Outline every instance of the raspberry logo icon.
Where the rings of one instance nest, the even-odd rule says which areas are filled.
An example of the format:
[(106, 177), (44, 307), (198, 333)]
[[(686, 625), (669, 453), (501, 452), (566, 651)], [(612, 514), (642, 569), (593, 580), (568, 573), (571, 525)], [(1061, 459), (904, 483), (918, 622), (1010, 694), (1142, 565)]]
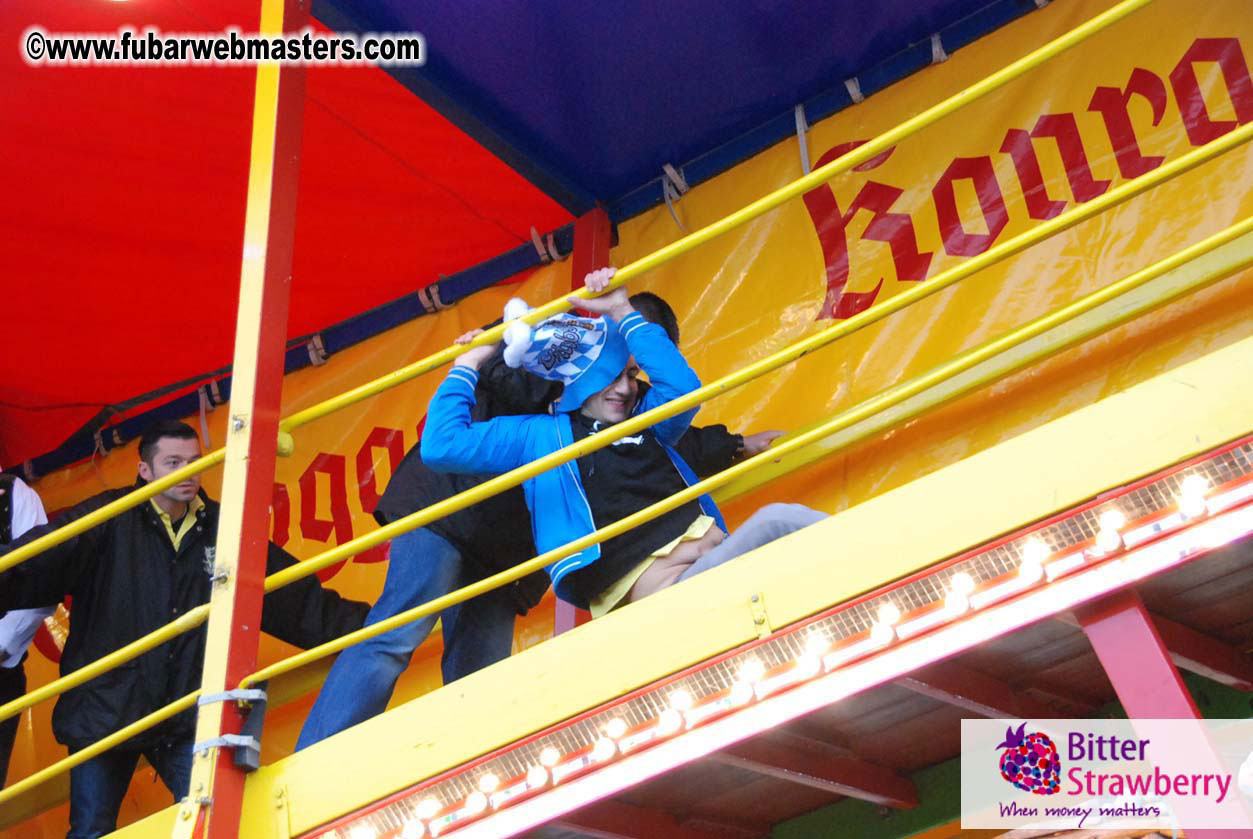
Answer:
[(1005, 740), (995, 748), (1002, 749), (999, 765), (1002, 777), (1017, 788), (1039, 795), (1053, 795), (1060, 790), (1060, 764), (1058, 751), (1053, 741), (1045, 734), (1038, 732), (1026, 733), (1026, 722), (1015, 731), (1012, 727), (1007, 728)]

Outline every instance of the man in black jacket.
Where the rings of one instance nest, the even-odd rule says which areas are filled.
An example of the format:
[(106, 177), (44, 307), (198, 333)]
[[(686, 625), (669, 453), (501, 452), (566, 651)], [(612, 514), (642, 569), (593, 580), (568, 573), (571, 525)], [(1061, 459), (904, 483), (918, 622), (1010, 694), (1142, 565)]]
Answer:
[[(549, 576), (541, 570), (508, 585), (360, 643), (340, 654), (295, 744), (298, 751), (383, 712), (390, 700), (397, 680), (439, 617), (443, 636), (442, 674), (445, 685), (506, 657), (511, 653), (515, 619), (537, 604), (549, 586)], [(378, 622), (526, 561), (536, 555), (522, 488), (516, 487), (392, 540), (385, 588), (367, 617), (367, 624)], [(544, 413), (561, 392), (561, 385), (505, 365), (500, 348), (480, 368), (473, 418), (480, 421), (499, 416)], [(437, 473), (423, 463), (416, 444), (396, 469), (374, 513), (380, 524), (387, 524), (477, 485), (490, 477)], [(721, 425), (690, 429), (675, 448), (701, 478), (726, 468), (738, 457), (764, 451), (781, 432), (769, 431), (743, 437)], [(631, 298), (645, 318), (663, 326), (674, 341), (679, 340), (676, 315), (661, 297), (644, 292)]]
[[(202, 492), (195, 476), (147, 501), (0, 574), (0, 610), (54, 605), (69, 595), (72, 618), (60, 665), (62, 674), (73, 672), (209, 601), (215, 554), (219, 506)], [(56, 739), (75, 752), (199, 688), (207, 632), (200, 626), (60, 696), (51, 719)], [(193, 708), (70, 770), (70, 839), (86, 839), (110, 833), (140, 754), (145, 755), (177, 800), (187, 794), (195, 720)], [(369, 606), (321, 588), (315, 577), (308, 577), (265, 596), (261, 629), (300, 647), (313, 647), (361, 627)], [(191, 426), (175, 421), (159, 421), (141, 436), (138, 486), (168, 474), (200, 457), (199, 439)], [(104, 492), (57, 516), (50, 524), (32, 529), (10, 547), (23, 545), (126, 494), (132, 487)], [(271, 543), (267, 559), (267, 575), (295, 564), (296, 559)]]

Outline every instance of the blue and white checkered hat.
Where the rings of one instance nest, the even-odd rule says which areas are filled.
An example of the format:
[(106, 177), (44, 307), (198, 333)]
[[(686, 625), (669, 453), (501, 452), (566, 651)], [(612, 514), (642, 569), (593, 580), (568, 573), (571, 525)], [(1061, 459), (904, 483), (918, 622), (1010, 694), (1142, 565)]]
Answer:
[[(530, 330), (521, 322), (509, 325), (505, 337), (506, 344), (505, 359), (510, 366), (522, 368), (542, 378), (563, 383), (565, 389), (556, 404), (556, 410), (562, 412), (576, 410), (586, 399), (602, 390), (615, 380), (627, 365), (630, 355), (626, 343), (614, 321), (603, 317), (578, 317), (568, 313), (551, 317)], [(529, 343), (523, 335), (524, 328), (529, 334)]]

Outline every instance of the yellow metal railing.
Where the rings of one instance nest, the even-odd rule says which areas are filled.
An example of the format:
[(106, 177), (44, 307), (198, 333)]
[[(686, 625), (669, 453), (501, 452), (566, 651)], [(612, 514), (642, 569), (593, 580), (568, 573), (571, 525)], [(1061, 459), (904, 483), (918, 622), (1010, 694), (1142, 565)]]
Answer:
[[(543, 471), (596, 450), (771, 371), (928, 296), (988, 266), (1249, 140), (1253, 132), (1250, 124), (1006, 242), (906, 292), (683, 397), (347, 543), (266, 579), (268, 592), (518, 484)], [(617, 535), (784, 455), (817, 441), (975, 365), (984, 358), (1052, 326), (1081, 312), (1068, 306), (883, 393), (802, 434), (779, 442), (768, 452), (745, 461), (666, 500), (570, 544), (398, 616), (267, 667), (243, 681), (251, 683), (288, 670), (507, 583), (602, 540)], [(613, 288), (759, 216), (885, 150), (924, 127), (996, 89), (1152, 1), (1126, 0), (1019, 60), (830, 163), (718, 221), (618, 270)], [(221, 448), (173, 474), (137, 490), (72, 523), (0, 558), (0, 572), (84, 531), (223, 461)], [(208, 613), (207, 604), (113, 653), (0, 708), (0, 720), (80, 684), (204, 622)], [(287, 432), (430, 371), (454, 359), (469, 347), (454, 346), (283, 419), (280, 429)], [(1236, 226), (1072, 305), (1092, 307), (1106, 301), (1101, 294), (1119, 295), (1165, 272), (1172, 259), (1188, 260), (1241, 234)], [(101, 750), (160, 722), (195, 701), (194, 693), (92, 746)], [(71, 765), (81, 752), (0, 793), (0, 802)], [(570, 308), (564, 297), (533, 310), (525, 319), (533, 323)], [(500, 339), (503, 325), (480, 334), (469, 346), (480, 346)]]

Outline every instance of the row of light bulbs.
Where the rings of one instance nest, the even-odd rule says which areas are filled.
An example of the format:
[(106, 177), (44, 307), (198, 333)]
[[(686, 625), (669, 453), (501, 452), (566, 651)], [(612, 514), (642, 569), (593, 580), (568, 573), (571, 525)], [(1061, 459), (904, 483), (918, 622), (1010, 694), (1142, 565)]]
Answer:
[[(753, 655), (745, 659), (729, 689), (698, 704), (689, 690), (680, 686), (667, 694), (668, 705), (649, 728), (631, 734), (629, 723), (619, 717), (611, 718), (589, 750), (563, 763), (561, 751), (550, 745), (543, 748), (521, 782), (503, 790), (501, 777), (490, 771), (483, 773), (458, 810), (438, 818), (443, 806), (432, 796), (416, 805), (416, 818), (405, 822), (399, 839), (422, 839), (437, 836), (450, 825), (503, 805), (521, 795), (556, 784), (589, 767), (607, 762), (620, 752), (624, 754), (654, 740), (667, 737), (721, 713), (765, 697), (890, 645), (895, 640), (908, 638), (954, 620), (974, 608), (979, 608), (1035, 585), (1047, 576), (1050, 581), (1084, 563), (1085, 559), (1106, 557), (1124, 546), (1125, 513), (1113, 507), (1099, 514), (1097, 535), (1089, 548), (1049, 561), (1054, 554), (1040, 537), (1030, 537), (1021, 545), (1018, 569), (1012, 578), (979, 591), (974, 577), (962, 570), (951, 575), (941, 604), (903, 622), (901, 609), (891, 600), (880, 603), (866, 638), (836, 647), (830, 636), (814, 630), (803, 644), (803, 652), (783, 672), (770, 675), (763, 661)], [(1179, 515), (1191, 520), (1209, 513), (1207, 495), (1211, 486), (1203, 475), (1191, 474), (1183, 479), (1176, 499)], [(356, 825), (349, 832), (350, 839), (377, 839), (378, 832), (369, 825)]]

